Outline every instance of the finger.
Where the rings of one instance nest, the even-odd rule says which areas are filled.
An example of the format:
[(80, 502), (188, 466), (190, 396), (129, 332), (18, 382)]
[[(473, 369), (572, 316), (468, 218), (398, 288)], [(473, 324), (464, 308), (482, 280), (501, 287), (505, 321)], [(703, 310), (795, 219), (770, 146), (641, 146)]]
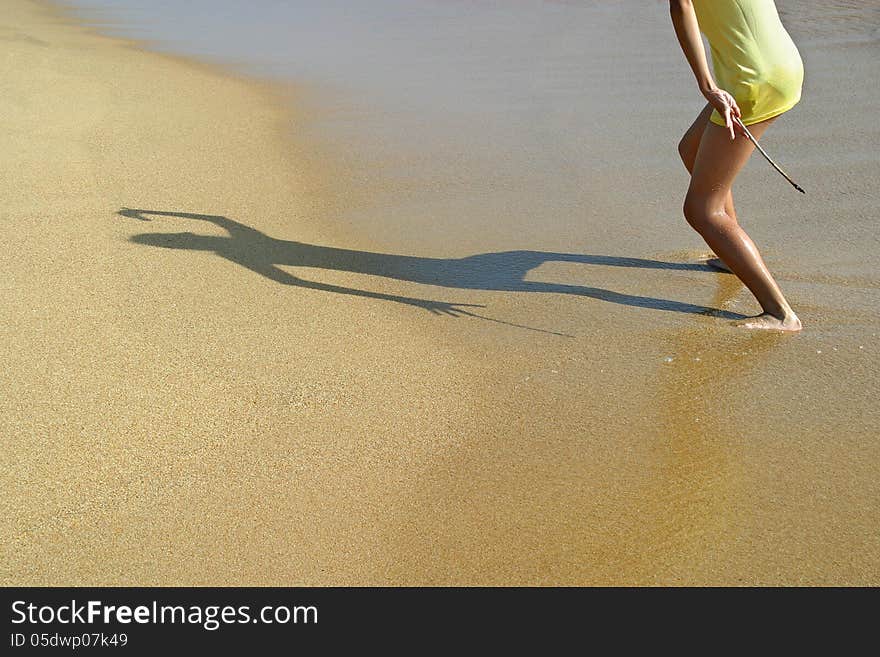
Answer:
[(735, 133), (731, 116), (731, 111), (729, 106), (727, 106), (724, 113), (726, 125), (728, 128), (732, 140), (735, 139)]

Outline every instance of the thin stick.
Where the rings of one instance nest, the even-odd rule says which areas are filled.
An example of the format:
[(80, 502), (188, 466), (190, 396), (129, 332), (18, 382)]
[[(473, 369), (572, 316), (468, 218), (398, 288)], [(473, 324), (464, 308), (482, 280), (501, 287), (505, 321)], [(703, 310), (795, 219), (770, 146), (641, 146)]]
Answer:
[(773, 167), (796, 189), (803, 194), (806, 192), (786, 174), (770, 157), (742, 122), (739, 117), (733, 117), (733, 118), (743, 130), (745, 134), (748, 138)]

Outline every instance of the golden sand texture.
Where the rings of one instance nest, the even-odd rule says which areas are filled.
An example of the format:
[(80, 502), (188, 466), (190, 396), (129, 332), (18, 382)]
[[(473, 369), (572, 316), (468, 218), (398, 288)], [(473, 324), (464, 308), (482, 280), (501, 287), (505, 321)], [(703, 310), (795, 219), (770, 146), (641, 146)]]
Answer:
[[(269, 87), (89, 32), (33, 1), (8, 0), (1, 22), (0, 116), (2, 263), (0, 414), (3, 585), (683, 584), (877, 584), (880, 580), (880, 525), (876, 393), (877, 342), (844, 346), (830, 359), (807, 337), (743, 334), (707, 316), (676, 314), (581, 296), (451, 289), (376, 275), (376, 262), (406, 268), (380, 239), (352, 232), (340, 217), (363, 197), (346, 186), (347, 166), (296, 138), (300, 116)], [(709, 285), (716, 292), (711, 307), (732, 306), (741, 289), (729, 276), (596, 267), (593, 282), (628, 295), (652, 294), (696, 302)], [(558, 262), (529, 271), (529, 280), (578, 280), (583, 266)], [(468, 310), (496, 321), (432, 314), (446, 302), (483, 304)], [(593, 314), (575, 326), (570, 319), (588, 302)]]
[[(420, 335), (405, 320), (417, 311), (385, 301), (284, 285), (207, 252), (158, 248), (129, 241), (140, 233), (194, 233), (224, 237), (227, 231), (206, 221), (157, 217), (149, 223), (115, 214), (122, 206), (224, 215), (271, 236), (347, 246), (310, 223), (320, 184), (309, 180), (284, 133), (292, 117), (264, 88), (83, 31), (31, 2), (14, 2), (4, 14), (2, 194), (3, 239), (2, 376), (0, 431), (3, 437), (3, 582), (22, 584), (380, 582), (381, 530), (376, 526), (399, 480), (457, 440), (450, 428), (466, 390), (467, 373), (456, 369), (456, 355)], [(333, 284), (370, 289), (369, 281), (338, 273)]]

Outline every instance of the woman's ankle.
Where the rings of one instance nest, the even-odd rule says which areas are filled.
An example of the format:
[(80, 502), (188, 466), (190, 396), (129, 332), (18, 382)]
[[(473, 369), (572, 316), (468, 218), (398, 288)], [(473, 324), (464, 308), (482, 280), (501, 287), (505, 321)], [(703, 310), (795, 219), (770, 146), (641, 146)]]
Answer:
[(791, 306), (786, 303), (784, 304), (775, 304), (772, 306), (764, 306), (763, 308), (764, 312), (780, 320), (784, 320), (797, 317)]

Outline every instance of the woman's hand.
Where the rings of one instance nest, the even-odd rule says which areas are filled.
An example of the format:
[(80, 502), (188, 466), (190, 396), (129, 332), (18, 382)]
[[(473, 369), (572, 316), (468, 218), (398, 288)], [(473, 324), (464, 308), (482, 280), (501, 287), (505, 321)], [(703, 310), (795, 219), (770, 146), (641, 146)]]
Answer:
[(733, 117), (741, 117), (741, 112), (733, 96), (724, 90), (717, 88), (713, 88), (703, 92), (707, 100), (719, 113), (724, 118), (726, 126), (730, 132), (731, 140), (735, 139), (738, 128), (733, 120)]

